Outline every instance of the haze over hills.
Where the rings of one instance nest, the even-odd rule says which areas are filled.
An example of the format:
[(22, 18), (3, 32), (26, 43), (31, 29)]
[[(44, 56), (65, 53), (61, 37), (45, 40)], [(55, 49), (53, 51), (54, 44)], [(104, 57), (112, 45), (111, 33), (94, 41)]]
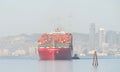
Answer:
[[(19, 34), (21, 35), (11, 36), (0, 38), (0, 46), (1, 54), (7, 56), (5, 55), (10, 55), (10, 56), (15, 54), (16, 52), (16, 56), (18, 51), (18, 56), (19, 55), (29, 55), (30, 53), (30, 49), (32, 53), (32, 49), (33, 51), (37, 46), (37, 41), (40, 35), (41, 34), (33, 34), (29, 35), (25, 34)], [(23, 54), (19, 54), (21, 52), (25, 53)], [(8, 52), (8, 54), (4, 54), (7, 53)]]
[[(9, 56), (14, 55), (15, 52), (17, 56), (17, 51), (18, 52), (24, 52), (24, 54), (18, 54), (19, 55), (30, 55), (30, 53), (33, 53), (32, 50), (35, 52), (36, 47), (37, 49), (37, 44), (38, 38), (39, 38), (41, 34), (36, 34), (38, 33), (29, 35), (25, 34), (22, 34), (14, 36), (11, 36), (0, 38), (0, 54), (4, 56), (9, 55)], [(86, 43), (88, 39), (87, 40), (88, 36), (87, 34), (73, 33), (74, 40), (73, 40), (75, 45), (79, 44), (78, 45), (83, 43), (86, 44), (84, 43), (89, 44), (87, 43)], [(5, 54), (6, 53), (8, 54)]]
[[(26, 35), (28, 34), (22, 34), (14, 36), (11, 36), (0, 38), (0, 56), (36, 56), (37, 54), (37, 44), (38, 38), (42, 35), (39, 33), (35, 33), (37, 34), (32, 34)], [(78, 54), (80, 56), (85, 56), (90, 55), (92, 51), (89, 51), (89, 34), (77, 33), (72, 33), (73, 35), (73, 52), (74, 54)], [(120, 47), (115, 47), (117, 48), (110, 47), (112, 48), (108, 47), (108, 49), (106, 46), (105, 51), (106, 49), (105, 53), (106, 51), (105, 55), (105, 57), (107, 53), (107, 55), (111, 55), (113, 56), (117, 54), (119, 57), (120, 51)], [(96, 45), (95, 43), (96, 47), (98, 47), (98, 34), (96, 34)], [(98, 53), (99, 51), (101, 54), (101, 49), (97, 48), (98, 49)]]

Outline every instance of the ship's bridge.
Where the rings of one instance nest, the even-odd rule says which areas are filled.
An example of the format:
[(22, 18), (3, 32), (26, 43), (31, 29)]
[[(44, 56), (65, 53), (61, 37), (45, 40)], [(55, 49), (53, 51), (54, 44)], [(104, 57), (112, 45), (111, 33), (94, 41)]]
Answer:
[(57, 28), (52, 32), (49, 34), (65, 34), (65, 32), (60, 30), (61, 29)]

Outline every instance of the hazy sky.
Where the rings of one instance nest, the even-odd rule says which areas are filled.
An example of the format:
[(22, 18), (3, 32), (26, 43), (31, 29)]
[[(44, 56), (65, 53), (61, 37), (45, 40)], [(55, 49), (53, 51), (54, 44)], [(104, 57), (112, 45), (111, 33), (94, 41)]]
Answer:
[(99, 27), (104, 27), (106, 31), (107, 30), (111, 30), (120, 31), (120, 0), (0, 0), (0, 37), (7, 36), (15, 35), (23, 33), (31, 34), (33, 33), (37, 33), (50, 32), (54, 27), (59, 26), (63, 28), (64, 30), (72, 32), (86, 33), (90, 32), (88, 30), (90, 22), (91, 23), (95, 23), (98, 30)]

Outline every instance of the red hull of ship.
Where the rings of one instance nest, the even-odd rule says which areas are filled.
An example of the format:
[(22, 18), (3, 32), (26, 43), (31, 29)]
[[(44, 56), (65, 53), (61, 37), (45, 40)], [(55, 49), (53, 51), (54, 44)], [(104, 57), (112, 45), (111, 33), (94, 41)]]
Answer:
[(71, 49), (69, 48), (38, 48), (38, 53), (41, 61), (42, 60), (71, 60), (72, 58), (71, 53)]

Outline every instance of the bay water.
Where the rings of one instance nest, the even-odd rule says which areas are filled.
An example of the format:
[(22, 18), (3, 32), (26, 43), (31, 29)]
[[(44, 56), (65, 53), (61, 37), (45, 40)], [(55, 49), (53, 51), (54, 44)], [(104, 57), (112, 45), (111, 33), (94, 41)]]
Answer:
[(92, 66), (92, 64), (93, 60), (91, 59), (87, 59), (71, 60), (53, 60), (55, 61), (47, 60), (47, 61), (36, 59), (0, 59), (0, 72), (120, 72), (120, 59), (98, 59), (98, 67), (96, 67), (96, 68)]

